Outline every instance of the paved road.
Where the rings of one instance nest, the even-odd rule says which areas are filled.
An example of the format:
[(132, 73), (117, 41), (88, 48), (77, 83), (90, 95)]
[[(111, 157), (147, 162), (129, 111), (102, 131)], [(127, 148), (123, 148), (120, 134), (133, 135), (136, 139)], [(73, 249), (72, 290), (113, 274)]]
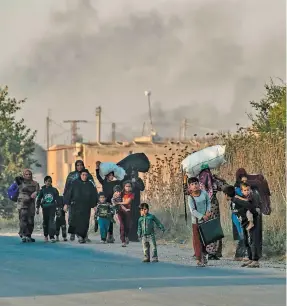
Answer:
[(40, 241), (33, 244), (20, 244), (18, 237), (0, 237), (0, 305), (270, 305), (285, 305), (286, 286), (285, 273), (272, 269), (230, 269), (214, 267), (200, 268), (168, 263), (141, 263), (139, 259), (121, 255), (121, 254), (98, 251), (95, 244), (83, 246), (62, 243), (48, 244)]

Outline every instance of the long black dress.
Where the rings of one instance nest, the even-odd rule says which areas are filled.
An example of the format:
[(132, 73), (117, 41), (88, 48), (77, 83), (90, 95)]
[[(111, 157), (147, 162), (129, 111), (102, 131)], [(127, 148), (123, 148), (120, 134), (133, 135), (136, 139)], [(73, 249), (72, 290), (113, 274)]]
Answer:
[(129, 232), (129, 240), (132, 242), (137, 242), (138, 240), (137, 229), (138, 231), (138, 220), (140, 216), (139, 207), (139, 206), (141, 202), (141, 192), (144, 191), (145, 187), (144, 183), (142, 179), (138, 177), (138, 174), (135, 174), (135, 181), (133, 182), (131, 173), (129, 174), (124, 178), (123, 183), (126, 181), (130, 181), (132, 184), (132, 191), (134, 194), (134, 200), (132, 201), (131, 208), (131, 228)]
[(69, 205), (72, 209), (71, 219), (69, 224), (69, 228), (68, 232), (74, 234), (74, 233), (80, 237), (84, 239), (87, 235), (88, 230), (89, 228), (89, 224), (91, 212), (91, 208), (95, 207), (98, 199), (98, 195), (96, 187), (89, 181), (83, 181), (80, 179), (76, 179), (72, 184), (66, 195), (66, 199)]

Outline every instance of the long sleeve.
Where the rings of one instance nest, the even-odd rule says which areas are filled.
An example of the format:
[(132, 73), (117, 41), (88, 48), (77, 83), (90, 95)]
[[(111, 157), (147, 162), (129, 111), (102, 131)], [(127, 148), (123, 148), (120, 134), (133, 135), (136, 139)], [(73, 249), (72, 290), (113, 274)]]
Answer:
[(138, 228), (137, 233), (138, 237), (141, 237), (142, 235), (142, 224), (141, 223), (142, 219), (141, 216), (138, 220)]
[(165, 230), (164, 226), (163, 225), (156, 216), (153, 216), (153, 219), (157, 227), (163, 231)]
[(66, 204), (70, 206), (71, 206), (73, 194), (73, 185), (71, 185), (67, 191), (66, 191), (64, 199), (65, 203)]
[(41, 189), (37, 197), (36, 202), (36, 207), (38, 210), (41, 206), (41, 202), (43, 198), (43, 190)]
[(60, 202), (60, 200), (59, 191), (55, 188), (54, 187), (55, 191), (55, 197), (56, 205), (58, 206)]
[(135, 183), (137, 188), (141, 191), (144, 191), (145, 190), (145, 186), (143, 180), (141, 178), (137, 178), (136, 183)]
[(205, 197), (206, 201), (206, 211), (209, 211), (210, 213), (211, 209), (211, 202), (208, 194), (206, 192), (206, 199)]
[(198, 212), (195, 208), (194, 202), (196, 201), (190, 196), (188, 198), (189, 202), (189, 206), (191, 214), (195, 217), (199, 219), (199, 220), (203, 218), (204, 215)]
[(96, 169), (96, 175), (97, 179), (100, 183), (102, 186), (104, 183), (104, 179), (102, 179), (101, 175), (100, 177), (100, 173), (99, 169)]

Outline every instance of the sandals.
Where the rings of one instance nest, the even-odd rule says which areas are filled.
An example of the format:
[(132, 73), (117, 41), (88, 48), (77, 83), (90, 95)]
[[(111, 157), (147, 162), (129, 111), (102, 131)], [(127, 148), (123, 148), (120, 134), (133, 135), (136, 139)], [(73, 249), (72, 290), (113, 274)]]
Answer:
[(254, 261), (246, 267), (251, 268), (259, 268), (260, 266), (260, 264), (258, 262)]
[(196, 266), (197, 264), (197, 267), (205, 267), (206, 265), (205, 264), (201, 262), (197, 262)]

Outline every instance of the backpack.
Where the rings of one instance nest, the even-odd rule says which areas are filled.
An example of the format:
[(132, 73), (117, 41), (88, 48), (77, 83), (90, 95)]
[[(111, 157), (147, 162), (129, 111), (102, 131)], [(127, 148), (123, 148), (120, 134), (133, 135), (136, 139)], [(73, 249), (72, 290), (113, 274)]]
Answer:
[(19, 195), (19, 187), (17, 183), (15, 182), (13, 182), (9, 187), (7, 191), (7, 195), (10, 200), (16, 202), (17, 202)]

